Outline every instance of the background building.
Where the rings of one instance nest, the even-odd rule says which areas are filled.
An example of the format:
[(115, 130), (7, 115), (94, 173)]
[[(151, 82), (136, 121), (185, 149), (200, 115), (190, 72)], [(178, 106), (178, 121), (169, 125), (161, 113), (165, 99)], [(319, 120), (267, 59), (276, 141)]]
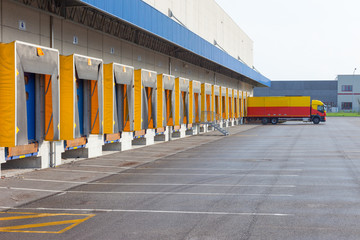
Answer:
[(339, 111), (349, 111), (360, 112), (360, 75), (338, 75), (337, 78), (338, 83), (337, 90), (338, 99)]
[(309, 96), (313, 99), (319, 100), (323, 102), (329, 109), (338, 107), (338, 81), (332, 80), (330, 81), (272, 81), (271, 87), (267, 88), (254, 88), (254, 96)]

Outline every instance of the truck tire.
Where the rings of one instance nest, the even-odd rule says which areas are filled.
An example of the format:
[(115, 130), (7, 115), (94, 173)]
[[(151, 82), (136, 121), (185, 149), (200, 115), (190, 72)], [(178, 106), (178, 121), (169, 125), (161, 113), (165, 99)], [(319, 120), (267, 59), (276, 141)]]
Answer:
[(262, 118), (261, 123), (262, 121), (263, 126), (264, 125), (268, 124), (268, 118)]
[(278, 118), (272, 118), (271, 121), (272, 124), (275, 125), (278, 123)]
[(320, 122), (320, 118), (318, 117), (314, 117), (313, 120), (314, 125), (315, 124), (319, 124)]

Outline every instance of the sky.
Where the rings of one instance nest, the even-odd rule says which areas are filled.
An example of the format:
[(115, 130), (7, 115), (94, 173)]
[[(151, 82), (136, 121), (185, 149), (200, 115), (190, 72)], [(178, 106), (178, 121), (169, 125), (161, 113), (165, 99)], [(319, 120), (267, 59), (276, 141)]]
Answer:
[(360, 0), (215, 0), (239, 26), (254, 41), (254, 66), (264, 75), (272, 80), (334, 80), (338, 74), (353, 74), (356, 67), (355, 74), (360, 74)]

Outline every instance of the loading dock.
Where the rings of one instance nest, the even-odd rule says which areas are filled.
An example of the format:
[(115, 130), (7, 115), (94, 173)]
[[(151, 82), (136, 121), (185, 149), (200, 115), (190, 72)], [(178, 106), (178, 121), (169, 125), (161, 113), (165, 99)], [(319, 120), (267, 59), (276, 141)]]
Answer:
[(234, 124), (237, 125), (239, 124), (240, 112), (240, 105), (239, 94), (239, 90), (233, 89), (234, 99)]
[(61, 76), (60, 80), (61, 96), (61, 118), (60, 122), (61, 134), (61, 139), (64, 140), (64, 148), (65, 152), (62, 155), (63, 158), (76, 158), (81, 157), (90, 158), (102, 155), (102, 145), (104, 144), (103, 135), (103, 64), (102, 60), (76, 54), (66, 56), (60, 56), (60, 64)]
[(105, 132), (103, 150), (114, 151), (118, 151), (127, 150), (132, 148), (132, 144), (134, 128), (134, 69), (133, 67), (116, 63), (104, 64), (104, 134)]
[(187, 135), (192, 135), (193, 133), (193, 129), (192, 98), (192, 89), (190, 89), (190, 84), (189, 80), (184, 78), (179, 77), (175, 79), (175, 84), (176, 88), (178, 88), (180, 105), (179, 108), (179, 124), (181, 125), (180, 132), (180, 137), (183, 137)]
[(59, 103), (59, 53), (57, 50), (18, 41), (0, 45), (0, 111), (1, 115), (0, 120), (0, 163), (7, 162), (7, 166), (14, 167), (20, 167), (43, 168), (56, 165), (61, 163), (61, 156), (58, 154), (60, 145), (53, 143), (59, 139), (60, 132), (58, 127), (60, 114)]
[(158, 114), (157, 103), (158, 99), (157, 86), (157, 74), (156, 72), (143, 69), (139, 69), (134, 71), (134, 139), (132, 142), (133, 145), (147, 145), (154, 144), (154, 140), (157, 130), (161, 131), (162, 123), (160, 118), (158, 122), (157, 112)]
[(222, 119), (221, 118), (221, 102), (220, 87), (217, 85), (213, 85), (212, 88), (212, 92), (214, 100), (214, 106), (215, 118), (218, 120)]
[(212, 121), (213, 121), (213, 117), (212, 112), (213, 108), (212, 89), (211, 84), (206, 83), (202, 83), (204, 84), (201, 84), (201, 110), (202, 112), (201, 121), (205, 122)]
[(234, 99), (233, 90), (232, 88), (228, 88), (226, 89), (227, 93), (227, 98), (228, 114), (228, 124), (229, 126), (233, 126), (234, 124)]
[[(214, 115), (212, 110), (213, 108), (213, 104), (212, 89), (211, 84), (206, 83), (202, 83), (204, 84), (201, 84), (201, 120), (203, 123), (208, 122), (210, 122), (214, 120)], [(213, 130), (211, 126), (207, 126), (207, 130)]]
[(155, 140), (160, 141), (169, 141), (173, 137), (177, 137), (176, 133), (178, 133), (180, 129), (179, 116), (179, 94), (175, 88), (175, 77), (170, 75), (164, 74), (157, 74), (158, 108), (158, 118), (160, 123), (161, 121), (161, 126), (157, 129), (156, 134)]
[(197, 134), (201, 132), (205, 132), (205, 129), (203, 124), (201, 124), (201, 84), (199, 81), (191, 80), (190, 83), (193, 93), (193, 123), (197, 125), (196, 126), (194, 130), (194, 134)]
[(221, 105), (220, 103), (221, 109), (222, 127), (228, 127), (228, 107), (227, 98), (228, 100), (227, 92), (227, 88), (222, 86), (220, 88), (220, 97)]

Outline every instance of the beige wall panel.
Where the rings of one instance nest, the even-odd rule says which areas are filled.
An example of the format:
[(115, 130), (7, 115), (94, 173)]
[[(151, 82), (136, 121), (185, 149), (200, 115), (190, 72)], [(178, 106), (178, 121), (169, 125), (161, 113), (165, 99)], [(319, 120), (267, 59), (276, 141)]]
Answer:
[(65, 42), (63, 42), (63, 49), (62, 54), (65, 55), (70, 55), (75, 53), (78, 54), (87, 56), (87, 54), (88, 52), (86, 47), (78, 46), (80, 45), (75, 45), (71, 43)]
[(62, 40), (62, 20), (58, 18), (53, 17), (55, 18), (53, 18), (54, 34), (54, 39), (61, 40)]
[(158, 72), (169, 74), (169, 65), (168, 60), (169, 58), (167, 56), (155, 54), (155, 71)]
[(19, 20), (21, 20), (25, 21), (26, 25), (26, 31), (23, 32), (28, 32), (34, 34), (40, 34), (40, 13), (36, 11), (30, 9), (14, 3), (6, 1), (3, 1), (3, 17), (2, 15), (3, 22), (3, 26), (4, 26), (15, 29), (19, 29)]
[(133, 46), (133, 60), (135, 65), (136, 63), (136, 66), (141, 66), (142, 64), (144, 67), (147, 62), (146, 55), (146, 51), (143, 49), (139, 47), (135, 46)]
[(54, 48), (59, 50), (59, 53), (63, 55), (63, 51), (62, 42), (59, 40), (55, 39), (54, 42)]
[(181, 66), (181, 62), (178, 60), (172, 58), (171, 61), (171, 75), (182, 77), (185, 77), (183, 76), (182, 75), (181, 69), (182, 70), (180, 66)]
[(205, 74), (204, 82), (211, 84), (214, 84), (214, 79), (212, 75), (211, 77), (208, 73), (206, 76)]
[(103, 38), (103, 48), (102, 48), (105, 54), (111, 54), (111, 47), (112, 48), (114, 49), (114, 53), (111, 55), (117, 56), (115, 57), (120, 57), (121, 55), (121, 47), (122, 45), (120, 40), (116, 38), (110, 37), (106, 35), (104, 35)]
[(116, 63), (122, 63), (122, 62), (119, 56), (114, 54), (104, 53), (103, 56), (103, 58), (102, 58), (104, 62), (104, 64), (113, 63), (113, 62)]
[(88, 31), (88, 48), (96, 50), (98, 50), (102, 51), (103, 45), (103, 41), (102, 36), (104, 35), (97, 32), (89, 30)]
[(145, 69), (152, 70), (147, 68), (149, 67), (147, 67), (146, 64), (143, 63), (138, 61), (133, 60), (132, 65), (135, 69)]
[(46, 37), (50, 37), (50, 16), (46, 14), (42, 13), (40, 13), (40, 33), (41, 35)]
[(40, 45), (40, 38), (39, 34), (34, 34), (27, 31), (23, 31), (8, 27), (4, 26), (3, 27), (3, 42), (6, 43), (12, 42), (16, 40), (18, 40), (34, 44)]
[(40, 38), (40, 45), (46, 47), (50, 47), (50, 37), (46, 37), (42, 36)]
[(71, 23), (67, 21), (63, 21), (63, 28), (62, 26), (63, 31), (62, 40), (67, 43), (73, 43), (73, 39), (75, 35), (76, 36), (78, 37), (78, 43), (77, 45), (81, 47), (87, 47), (88, 44), (87, 39), (87, 29), (78, 25)]
[(198, 70), (193, 65), (185, 63), (183, 63), (182, 66), (181, 77), (184, 77), (190, 79), (198, 79), (199, 77)]
[(121, 61), (118, 63), (127, 65), (132, 66), (136, 69), (133, 63), (133, 59), (131, 58), (121, 57)]
[(145, 49), (145, 63), (150, 65), (153, 70), (155, 67), (155, 53), (151, 51), (146, 51)]
[(103, 57), (103, 52), (100, 50), (96, 50), (88, 48), (88, 51), (87, 56), (91, 57), (96, 58), (102, 59)]
[(121, 56), (122, 58), (133, 59), (133, 46), (130, 44), (123, 42), (121, 45)]

